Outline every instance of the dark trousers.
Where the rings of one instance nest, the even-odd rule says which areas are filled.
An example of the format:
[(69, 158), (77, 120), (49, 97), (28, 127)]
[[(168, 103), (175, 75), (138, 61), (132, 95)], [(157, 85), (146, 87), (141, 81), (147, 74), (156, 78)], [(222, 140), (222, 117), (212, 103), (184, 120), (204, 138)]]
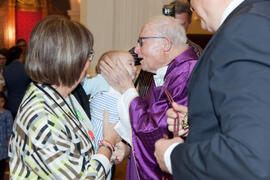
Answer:
[(0, 159), (0, 180), (3, 180), (4, 178), (5, 171), (6, 167), (6, 159), (2, 159), (1, 161)]

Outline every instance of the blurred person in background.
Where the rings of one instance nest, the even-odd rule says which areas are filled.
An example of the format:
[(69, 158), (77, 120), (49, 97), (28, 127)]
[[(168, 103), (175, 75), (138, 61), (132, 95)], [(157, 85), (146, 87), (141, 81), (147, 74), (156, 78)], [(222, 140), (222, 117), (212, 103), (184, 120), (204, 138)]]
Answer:
[(26, 52), (27, 44), (27, 43), (25, 39), (18, 39), (16, 42), (16, 46), (21, 48), (23, 51), (24, 54)]
[(9, 110), (5, 109), (4, 107), (6, 100), (5, 94), (2, 92), (0, 92), (0, 180), (3, 180), (6, 167), (6, 161), (8, 157), (8, 143), (12, 130), (13, 123), (13, 119), (11, 114)]
[(4, 68), (3, 73), (3, 74), (5, 81), (5, 86), (7, 90), (7, 107), (11, 112), (13, 116), (13, 118), (15, 118), (20, 103), (23, 97), (28, 86), (31, 81), (27, 74), (26, 75), (25, 68), (23, 62), (23, 50), (19, 47), (15, 46), (9, 49), (9, 57), (12, 58), (12, 62)]
[(22, 50), (22, 61), (24, 64), (27, 49), (27, 43), (25, 39), (18, 39), (16, 42), (16, 46), (21, 48)]
[[(173, 17), (182, 21), (182, 24), (186, 31), (187, 34), (187, 32), (192, 20), (192, 13), (190, 5), (191, 4), (187, 1), (189, 0), (176, 0), (171, 3), (171, 6), (172, 4), (174, 9), (174, 13)], [(187, 44), (192, 47), (198, 56), (198, 57), (200, 56), (202, 52), (202, 48), (200, 46), (189, 39), (187, 37)]]
[(7, 52), (3, 49), (1, 49), (0, 52), (0, 92), (3, 92), (4, 91), (5, 81), (4, 77), (3, 76), (3, 68), (4, 68), (7, 61)]

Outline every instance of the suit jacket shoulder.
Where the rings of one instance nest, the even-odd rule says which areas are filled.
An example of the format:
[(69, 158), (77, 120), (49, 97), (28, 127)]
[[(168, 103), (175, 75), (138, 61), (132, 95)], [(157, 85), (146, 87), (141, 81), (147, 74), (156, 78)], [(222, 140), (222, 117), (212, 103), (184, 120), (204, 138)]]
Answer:
[(212, 180), (243, 179), (247, 180), (270, 179), (269, 166), (270, 168), (270, 159), (264, 157), (270, 157), (270, 142), (264, 138), (270, 136), (269, 112), (270, 100), (269, 94), (270, 88), (269, 84), (270, 80), (270, 38), (269, 34), (270, 30), (270, 24), (269, 13), (263, 13), (270, 8), (270, 2), (265, 0), (247, 0), (232, 13), (214, 35), (205, 49), (196, 66), (191, 77), (189, 88), (189, 116), (190, 130), (186, 143), (177, 146), (173, 151), (171, 156), (174, 178), (177, 179), (205, 179)]

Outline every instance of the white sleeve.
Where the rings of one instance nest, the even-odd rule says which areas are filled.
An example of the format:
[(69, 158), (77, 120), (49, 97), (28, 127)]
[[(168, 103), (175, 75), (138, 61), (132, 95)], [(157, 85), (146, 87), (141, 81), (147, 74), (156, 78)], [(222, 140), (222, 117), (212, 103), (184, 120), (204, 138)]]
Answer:
[(108, 173), (110, 170), (112, 166), (110, 162), (107, 157), (102, 154), (96, 154), (94, 155), (93, 155), (92, 159), (94, 159), (98, 161), (102, 164), (105, 169), (106, 174), (108, 174)]
[(164, 161), (167, 168), (170, 174), (172, 174), (171, 159), (170, 157), (173, 150), (179, 143), (174, 143), (170, 146), (169, 147), (165, 152), (164, 155)]
[(121, 95), (121, 97), (118, 102), (118, 111), (120, 119), (120, 120), (116, 125), (114, 128), (121, 137), (123, 139), (131, 145), (132, 135), (130, 120), (129, 112), (129, 108), (130, 104), (135, 97), (139, 96), (135, 88), (130, 88)]

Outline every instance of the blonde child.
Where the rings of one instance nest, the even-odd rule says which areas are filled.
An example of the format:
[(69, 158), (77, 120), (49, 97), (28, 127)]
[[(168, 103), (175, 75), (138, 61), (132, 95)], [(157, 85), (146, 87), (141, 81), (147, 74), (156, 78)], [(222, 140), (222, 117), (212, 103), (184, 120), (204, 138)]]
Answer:
[[(108, 58), (112, 61), (120, 61), (124, 64), (126, 68), (133, 80), (135, 80), (136, 76), (137, 70), (133, 56), (127, 51), (117, 50), (113, 51), (109, 51), (103, 54), (100, 58), (97, 64), (96, 69), (98, 75), (95, 77), (90, 79), (86, 78), (82, 84), (85, 91), (87, 95), (90, 95), (90, 100), (89, 98), (90, 105), (91, 123), (92, 121), (94, 132), (93, 136), (94, 134), (95, 149), (99, 148), (98, 147), (98, 142), (103, 139), (102, 123), (103, 121), (103, 111), (106, 109), (109, 113), (109, 121), (114, 123), (119, 121), (118, 109), (117, 108), (118, 101), (121, 95), (118, 91), (114, 90), (102, 76), (100, 73), (100, 67), (99, 69), (100, 62)], [(117, 154), (116, 152), (112, 157), (116, 163), (121, 162), (126, 155), (130, 151), (124, 150), (124, 146), (121, 142), (115, 146), (118, 148)], [(123, 148), (123, 150), (119, 149)]]

